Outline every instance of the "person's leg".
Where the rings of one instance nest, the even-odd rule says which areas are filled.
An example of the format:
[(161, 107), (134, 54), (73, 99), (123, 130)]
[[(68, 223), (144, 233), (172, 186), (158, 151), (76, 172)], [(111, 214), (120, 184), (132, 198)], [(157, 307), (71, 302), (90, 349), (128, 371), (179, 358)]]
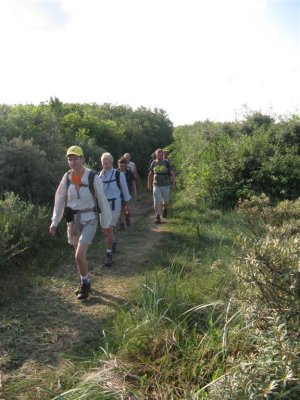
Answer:
[(114, 241), (113, 232), (113, 228), (111, 225), (107, 233), (106, 238), (106, 242), (107, 246), (106, 253), (104, 259), (104, 265), (107, 266), (111, 266), (112, 264), (112, 258)]
[(79, 242), (76, 248), (75, 253), (75, 259), (80, 276), (87, 276), (89, 272), (88, 268), (88, 264), (87, 257), (86, 257), (89, 244), (87, 244)]
[(125, 208), (123, 203), (122, 206), (119, 219), (119, 229), (120, 231), (124, 231), (125, 229), (125, 216), (126, 218), (125, 212)]
[(161, 190), (159, 186), (154, 186), (153, 189), (153, 195), (154, 207), (155, 217), (156, 215), (155, 223), (159, 223), (160, 221), (161, 208), (162, 194)]
[(122, 208), (119, 208), (112, 211), (112, 219), (110, 229), (106, 237), (107, 247), (106, 255), (105, 256), (104, 261), (104, 265), (107, 266), (111, 266), (112, 264), (112, 254), (115, 253), (117, 244), (116, 227), (118, 221), (120, 217), (121, 209)]
[(83, 225), (80, 225), (80, 234), (78, 244), (74, 246), (75, 248), (75, 259), (80, 277), (80, 289), (77, 293), (78, 300), (82, 300), (87, 298), (89, 294), (91, 287), (87, 257), (87, 252), (89, 247), (93, 240), (96, 233), (97, 227), (97, 220), (92, 220)]
[(106, 240), (107, 248), (110, 252), (111, 251), (113, 244), (113, 228), (114, 227), (110, 226), (109, 230), (106, 236)]
[(166, 218), (167, 216), (167, 211), (169, 202), (170, 194), (170, 187), (168, 186), (166, 186), (161, 188), (163, 200), (163, 217)]
[(112, 229), (112, 252), (114, 253), (116, 249), (117, 239), (117, 228), (116, 230), (117, 223), (120, 218), (121, 210), (123, 210), (119, 207), (118, 209), (116, 206), (116, 209), (112, 211), (112, 219), (111, 223)]
[(91, 284), (89, 274), (88, 264), (87, 257), (86, 257), (89, 244), (82, 243), (78, 242), (80, 243), (77, 246), (75, 254), (75, 258), (81, 281), (80, 284), (80, 288), (78, 292), (77, 290), (77, 297), (79, 300), (83, 300), (88, 298), (90, 290), (91, 290)]

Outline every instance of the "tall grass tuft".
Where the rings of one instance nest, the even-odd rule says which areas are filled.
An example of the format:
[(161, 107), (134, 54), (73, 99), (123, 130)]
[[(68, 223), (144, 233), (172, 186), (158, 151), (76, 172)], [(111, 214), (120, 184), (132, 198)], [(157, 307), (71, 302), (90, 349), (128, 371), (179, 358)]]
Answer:
[[(248, 343), (248, 350), (234, 358), (228, 363), (229, 371), (220, 379), (212, 383), (206, 388), (209, 392), (209, 399), (215, 400), (224, 399), (238, 400), (243, 399), (274, 399), (295, 400), (300, 397), (300, 352), (299, 333), (300, 311), (299, 278), (299, 251), (300, 227), (299, 223), (300, 211), (300, 201), (289, 202), (285, 201), (275, 206), (271, 206), (268, 198), (264, 195), (245, 202), (240, 205), (239, 213), (243, 216), (246, 228), (244, 233), (240, 235), (238, 242), (239, 252), (234, 268), (239, 290), (235, 292), (235, 297), (240, 304), (239, 308), (244, 317), (245, 323), (245, 334), (244, 341)], [(197, 394), (200, 399), (204, 387)]]

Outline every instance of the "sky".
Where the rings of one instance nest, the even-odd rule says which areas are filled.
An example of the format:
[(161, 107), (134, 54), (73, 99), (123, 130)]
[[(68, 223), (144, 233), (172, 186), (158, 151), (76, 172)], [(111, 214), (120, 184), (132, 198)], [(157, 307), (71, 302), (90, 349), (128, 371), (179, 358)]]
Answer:
[(36, 104), (49, 101), (52, 96), (65, 103), (110, 103), (114, 105), (127, 105), (135, 109), (141, 106), (165, 110), (174, 125), (190, 124), (207, 119), (214, 121), (230, 121), (241, 118), (246, 109), (276, 115), (300, 114), (300, 0), (0, 0), (0, 103), (11, 104)]

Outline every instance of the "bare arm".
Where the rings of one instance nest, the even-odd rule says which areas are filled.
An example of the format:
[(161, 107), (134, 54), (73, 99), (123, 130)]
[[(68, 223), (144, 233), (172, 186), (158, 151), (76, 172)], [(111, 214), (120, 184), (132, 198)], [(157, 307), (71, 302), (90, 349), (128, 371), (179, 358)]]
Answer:
[(148, 175), (148, 188), (151, 192), (153, 185), (153, 178), (154, 174), (153, 171), (150, 171)]

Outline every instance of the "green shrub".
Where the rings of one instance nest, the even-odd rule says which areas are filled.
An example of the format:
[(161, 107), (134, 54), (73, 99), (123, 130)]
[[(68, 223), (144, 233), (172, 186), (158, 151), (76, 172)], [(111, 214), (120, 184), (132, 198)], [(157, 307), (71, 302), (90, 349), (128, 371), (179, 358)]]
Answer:
[(53, 243), (48, 233), (48, 229), (50, 222), (50, 211), (47, 207), (34, 205), (31, 203), (22, 201), (19, 197), (11, 193), (6, 192), (4, 198), (0, 203), (0, 251), (1, 255), (0, 262), (0, 271), (13, 265), (22, 265), (27, 263), (40, 252), (43, 252), (45, 248)]
[(215, 123), (208, 121), (195, 123), (191, 126), (177, 127), (174, 132), (175, 141), (172, 147), (173, 151), (172, 158), (178, 172), (178, 184), (197, 200), (211, 207), (225, 208), (236, 206), (240, 198), (245, 199), (263, 192), (274, 201), (289, 199), (296, 199), (300, 194), (300, 135), (300, 118), (295, 116), (289, 119), (276, 122), (271, 118), (258, 113), (247, 117), (245, 121), (228, 124)]
[(53, 159), (50, 161), (47, 157), (46, 153), (33, 143), (33, 140), (24, 140), (18, 137), (8, 141), (4, 137), (0, 142), (0, 191), (1, 195), (5, 191), (13, 192), (23, 200), (29, 200), (35, 202), (41, 202), (46, 203), (52, 201), (57, 184), (57, 176), (63, 172), (62, 166), (62, 162)]

